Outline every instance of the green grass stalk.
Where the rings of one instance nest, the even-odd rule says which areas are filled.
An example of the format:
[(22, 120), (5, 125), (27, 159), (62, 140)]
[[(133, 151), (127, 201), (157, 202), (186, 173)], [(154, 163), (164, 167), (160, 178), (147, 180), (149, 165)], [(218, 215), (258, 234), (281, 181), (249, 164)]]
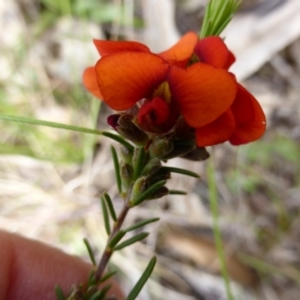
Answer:
[(218, 201), (218, 195), (216, 181), (215, 177), (214, 162), (213, 156), (208, 160), (207, 171), (208, 184), (209, 192), (209, 198), (211, 211), (213, 218), (213, 229), (214, 237), (221, 268), (221, 272), (224, 280), (226, 290), (227, 298), (229, 300), (235, 300), (231, 290), (230, 284), (230, 280), (226, 264), (224, 250), (221, 233), (219, 225)]

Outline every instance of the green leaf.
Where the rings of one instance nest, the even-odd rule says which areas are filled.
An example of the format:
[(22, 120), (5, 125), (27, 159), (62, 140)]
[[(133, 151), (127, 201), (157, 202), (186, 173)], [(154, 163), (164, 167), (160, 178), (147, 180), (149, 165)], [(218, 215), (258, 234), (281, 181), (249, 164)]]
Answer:
[(125, 231), (121, 230), (117, 233), (116, 233), (114, 237), (113, 237), (109, 243), (108, 247), (112, 249), (113, 249), (118, 242), (123, 238), (126, 233)]
[(113, 284), (107, 284), (107, 285), (103, 287), (101, 291), (100, 290), (99, 298), (96, 299), (103, 299), (108, 291), (109, 291), (112, 285)]
[(55, 287), (55, 291), (57, 299), (58, 300), (66, 300), (66, 299), (62, 290), (60, 286), (56, 285)]
[[(85, 292), (84, 296), (84, 300), (86, 299), (90, 299), (93, 295), (99, 291), (98, 287), (96, 286), (98, 285), (93, 284), (95, 285), (88, 286), (87, 290)], [(72, 296), (67, 299), (68, 300), (73, 300), (74, 296), (73, 295), (73, 299)]]
[(29, 118), (17, 116), (4, 115), (0, 115), (0, 120), (10, 121), (13, 122), (32, 125), (36, 125), (49, 127), (68, 130), (92, 134), (102, 135), (104, 132), (98, 130), (81, 127), (70, 125), (54, 122), (40, 120)]
[(106, 204), (105, 198), (103, 197), (101, 197), (101, 203), (103, 216), (105, 228), (108, 235), (110, 235), (111, 231), (109, 219), (109, 216)]
[(115, 247), (114, 250), (120, 250), (132, 244), (142, 240), (146, 238), (149, 234), (148, 232), (143, 232), (141, 233), (136, 235), (131, 238), (128, 239), (123, 242)]
[(88, 287), (92, 286), (96, 284), (95, 271), (96, 270), (91, 270), (89, 274), (87, 285)]
[(115, 150), (114, 146), (111, 146), (111, 151), (114, 164), (116, 179), (119, 193), (122, 194), (122, 181), (120, 172), (120, 168), (119, 161), (116, 150)]
[(85, 238), (83, 239), (85, 246), (86, 244), (86, 247), (88, 251), (89, 256), (93, 265), (95, 266), (96, 264), (96, 262), (94, 254), (91, 246), (87, 238)]
[(103, 136), (109, 137), (109, 138), (114, 140), (121, 144), (125, 147), (131, 152), (133, 152), (134, 148), (130, 143), (125, 140), (119, 135), (108, 132), (101, 132)]
[(169, 172), (181, 174), (189, 176), (196, 178), (200, 178), (200, 177), (197, 173), (184, 169), (174, 167), (170, 167), (164, 166), (159, 170), (164, 170)]
[(133, 198), (130, 202), (132, 206), (135, 206), (139, 204), (145, 200), (152, 194), (156, 191), (161, 187), (165, 185), (166, 183), (166, 181), (164, 180), (157, 182), (150, 187), (144, 192), (138, 196), (134, 199)]
[(169, 194), (174, 195), (187, 195), (187, 192), (178, 190), (169, 190)]
[(91, 300), (100, 300), (101, 298), (101, 291), (97, 291), (88, 299)]
[(110, 278), (117, 273), (117, 270), (115, 270), (107, 273), (103, 276), (102, 277), (100, 280), (100, 282), (103, 282)]
[(136, 299), (136, 298), (147, 281), (151, 274), (155, 266), (156, 262), (156, 257), (154, 256), (150, 261), (147, 267), (143, 273), (141, 277), (131, 291), (127, 297), (126, 300), (132, 300)]
[(109, 194), (106, 193), (105, 192), (103, 196), (106, 201), (106, 203), (110, 212), (110, 214), (113, 220), (116, 221), (117, 221), (117, 217), (115, 212), (111, 198), (110, 198)]
[(140, 175), (145, 165), (146, 155), (145, 151), (143, 147), (138, 147), (140, 148), (136, 148), (134, 153), (133, 160), (133, 166), (134, 170), (133, 179), (136, 180)]
[(147, 219), (139, 222), (123, 230), (126, 232), (128, 232), (136, 229), (146, 225), (150, 223), (156, 222), (157, 221), (161, 219), (159, 218), (154, 218), (150, 219)]
[(241, 2), (240, 0), (210, 0), (206, 8), (204, 19), (202, 25), (200, 34), (200, 38), (211, 36), (217, 36), (221, 34), (221, 33), (231, 20), (234, 14), (237, 10)]

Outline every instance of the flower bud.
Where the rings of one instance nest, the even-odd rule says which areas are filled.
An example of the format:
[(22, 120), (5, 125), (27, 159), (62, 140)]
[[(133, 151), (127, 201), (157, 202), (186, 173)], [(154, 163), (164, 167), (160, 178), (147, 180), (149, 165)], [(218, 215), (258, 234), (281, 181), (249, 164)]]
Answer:
[(169, 189), (165, 186), (163, 186), (161, 187), (148, 197), (147, 200), (152, 200), (157, 199), (169, 194)]
[(162, 169), (158, 169), (157, 171), (148, 177), (149, 183), (151, 185), (155, 184), (155, 183), (163, 180), (167, 180), (171, 178), (171, 173), (168, 171)]
[(207, 148), (202, 147), (201, 148), (197, 148), (189, 152), (182, 156), (181, 157), (185, 159), (187, 159), (193, 161), (202, 161), (208, 159), (210, 155), (209, 154), (206, 149)]
[(183, 117), (180, 117), (177, 121), (174, 129), (176, 138), (187, 140), (195, 141), (195, 133), (194, 129), (187, 124)]
[(133, 152), (128, 149), (127, 147), (121, 146), (120, 149), (120, 153), (122, 160), (126, 163), (131, 164), (132, 162), (132, 160)]
[(125, 113), (120, 113), (122, 114), (116, 114), (109, 116), (107, 120), (108, 124), (112, 127), (121, 135), (127, 139), (138, 145), (143, 145), (147, 142), (149, 138), (147, 134), (136, 126), (132, 121), (133, 120), (133, 116), (129, 114)]
[(173, 144), (171, 141), (164, 137), (158, 137), (154, 139), (149, 148), (149, 152), (151, 157), (161, 159), (173, 150)]
[(133, 169), (131, 165), (127, 163), (121, 163), (121, 167), (120, 169), (122, 180), (122, 182), (125, 188), (128, 188), (132, 180), (133, 174)]
[(161, 161), (157, 158), (152, 158), (146, 165), (143, 170), (142, 173), (142, 175), (148, 176), (153, 174), (154, 173), (162, 166)]
[(177, 157), (180, 157), (194, 150), (196, 146), (194, 145), (196, 144), (191, 144), (187, 143), (185, 144), (181, 144), (176, 141), (174, 141), (173, 148), (171, 152), (170, 152), (161, 159), (165, 159), (165, 160)]
[(146, 191), (149, 186), (149, 182), (147, 178), (148, 177), (143, 176), (143, 177), (138, 178), (135, 182), (133, 186), (131, 195), (131, 199), (135, 199), (144, 192)]

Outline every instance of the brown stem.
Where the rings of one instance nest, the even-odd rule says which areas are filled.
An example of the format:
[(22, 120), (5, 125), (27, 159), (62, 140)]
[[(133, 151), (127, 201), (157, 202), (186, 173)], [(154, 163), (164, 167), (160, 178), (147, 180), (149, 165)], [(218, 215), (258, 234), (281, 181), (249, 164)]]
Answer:
[[(97, 269), (95, 274), (95, 278), (97, 282), (102, 276), (109, 261), (109, 260), (113, 253), (113, 249), (112, 249), (108, 246), (112, 238), (119, 232), (128, 212), (131, 207), (130, 208), (129, 202), (129, 198), (124, 204), (124, 205), (115, 223), (112, 231), (108, 239), (108, 240), (104, 253), (103, 253)], [(129, 195), (132, 193), (128, 193)]]

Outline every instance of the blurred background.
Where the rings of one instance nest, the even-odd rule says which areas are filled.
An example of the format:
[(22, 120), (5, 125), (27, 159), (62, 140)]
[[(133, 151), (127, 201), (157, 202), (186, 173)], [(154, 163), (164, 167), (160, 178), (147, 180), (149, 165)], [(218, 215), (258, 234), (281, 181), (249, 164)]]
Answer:
[[(268, 120), (268, 129), (263, 138), (254, 143), (237, 148), (225, 143), (209, 150), (215, 162), (219, 197), (219, 220), (223, 237), (225, 256), (234, 294), (237, 300), (300, 300), (300, 85), (300, 0), (243, 0), (239, 12), (222, 35), (229, 48), (236, 54), (237, 61), (231, 70), (256, 97), (262, 105)], [(181, 35), (190, 30), (199, 31), (207, 0), (10, 0), (0, 2), (0, 114), (28, 117), (90, 128), (107, 129), (106, 116), (112, 112), (107, 107), (84, 90), (81, 81), (82, 71), (99, 59), (91, 39), (136, 40), (145, 43), (154, 51), (165, 50), (179, 39)], [(44, 241), (87, 259), (87, 253), (82, 240), (86, 236), (95, 247), (98, 257), (105, 245), (106, 236), (98, 197), (106, 190), (113, 198), (117, 210), (121, 209), (122, 201), (118, 198), (109, 146), (112, 142), (102, 137), (51, 128), (0, 121), (0, 228)], [(130, 224), (141, 219), (160, 216), (160, 222), (146, 227), (152, 233), (144, 243), (139, 243), (115, 254), (111, 266), (120, 270), (118, 278), (126, 292), (136, 282), (154, 252), (158, 258), (156, 269), (139, 299), (226, 300), (226, 295), (214, 242), (206, 176), (206, 162), (190, 163), (181, 159), (170, 160), (169, 165), (187, 168), (201, 174), (200, 181), (174, 176), (168, 186), (190, 191), (188, 196), (171, 196), (155, 201), (151, 201), (131, 211), (126, 222)]]

